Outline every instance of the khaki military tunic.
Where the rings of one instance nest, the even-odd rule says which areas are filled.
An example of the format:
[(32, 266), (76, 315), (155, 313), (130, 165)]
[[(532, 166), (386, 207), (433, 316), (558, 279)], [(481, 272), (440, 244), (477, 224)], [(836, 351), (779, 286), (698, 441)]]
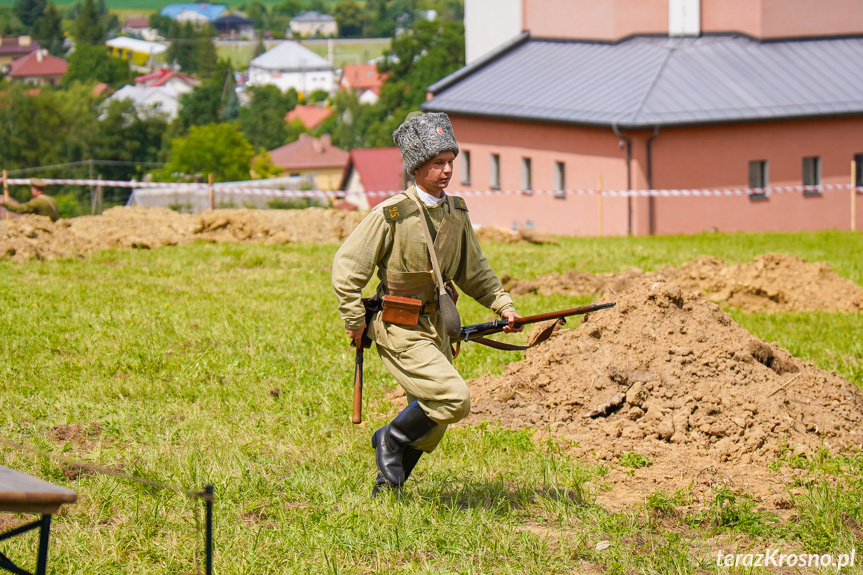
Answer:
[(17, 205), (10, 204), (3, 202), (2, 206), (6, 209), (11, 212), (22, 214), (34, 214), (46, 216), (50, 218), (52, 222), (57, 221), (59, 217), (56, 201), (52, 197), (42, 194), (23, 204)]
[[(418, 298), (427, 304), (436, 302), (437, 295), (431, 263), (420, 217), (426, 217), (415, 204), (416, 188), (412, 187), (377, 206), (359, 225), (337, 252), (333, 265), (333, 286), (339, 300), (339, 312), (347, 328), (356, 329), (365, 324), (364, 313), (360, 292), (376, 272), (380, 282), (376, 293)], [(418, 326), (408, 327), (385, 323), (377, 313), (367, 329), (384, 364), (405, 391), (409, 402), (417, 399), (429, 417), (440, 425), (412, 446), (425, 451), (432, 451), (444, 434), (447, 425), (468, 416), (470, 408), (469, 391), (463, 379), (453, 366), (450, 342), (438, 311), (421, 315)], [(424, 207), (431, 225), (435, 248), (444, 281), (453, 281), (463, 293), (499, 314), (514, 309), (511, 298), (504, 290), (482, 251), (469, 219), (467, 206), (463, 199), (450, 196), (437, 207)]]

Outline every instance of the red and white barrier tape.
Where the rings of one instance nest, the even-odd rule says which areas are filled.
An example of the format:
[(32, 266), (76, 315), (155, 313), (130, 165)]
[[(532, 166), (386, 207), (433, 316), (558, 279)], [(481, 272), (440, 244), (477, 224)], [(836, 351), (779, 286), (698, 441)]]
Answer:
[[(584, 189), (570, 190), (485, 190), (453, 191), (452, 195), (463, 196), (514, 195), (541, 195), (564, 196), (599, 195), (606, 197), (696, 197), (768, 195), (779, 193), (813, 192), (851, 190), (851, 184), (823, 184), (819, 186), (785, 186), (762, 188), (704, 189), (605, 190)], [(45, 183), (51, 185), (75, 185), (132, 188), (164, 188), (191, 191), (203, 191), (208, 189), (208, 185), (203, 183), (142, 182), (92, 179), (74, 179), (42, 178)], [(228, 186), (221, 184), (214, 184), (213, 191), (258, 195), (289, 197), (317, 197), (338, 198), (347, 195), (344, 191), (301, 190), (287, 190), (264, 188)], [(373, 197), (392, 197), (403, 190), (395, 191), (375, 191), (357, 192)], [(23, 178), (9, 178), (6, 182), (10, 185), (29, 185), (31, 179)], [(863, 187), (858, 187), (857, 192), (863, 192)]]

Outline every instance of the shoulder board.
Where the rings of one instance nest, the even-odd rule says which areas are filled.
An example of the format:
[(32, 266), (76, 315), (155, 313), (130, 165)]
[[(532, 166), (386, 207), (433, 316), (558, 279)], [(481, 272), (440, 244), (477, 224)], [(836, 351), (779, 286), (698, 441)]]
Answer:
[(388, 205), (381, 205), (382, 213), (386, 221), (391, 222), (401, 219), (416, 212), (417, 208), (415, 204), (411, 198), (405, 197), (404, 199)]
[(465, 210), (463, 211), (468, 211), (465, 200), (462, 197), (458, 196), (452, 196), (454, 204), (454, 206), (458, 209)]

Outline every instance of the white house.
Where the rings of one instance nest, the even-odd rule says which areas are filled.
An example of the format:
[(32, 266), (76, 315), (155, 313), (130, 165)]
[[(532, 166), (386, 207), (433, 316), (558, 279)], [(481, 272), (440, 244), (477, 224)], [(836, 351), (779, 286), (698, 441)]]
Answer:
[(315, 11), (304, 11), (290, 21), (290, 32), (293, 37), (300, 37), (323, 36), (328, 37), (337, 35), (338, 31), (337, 25), (335, 19), (331, 15), (319, 13)]
[(283, 41), (272, 49), (251, 60), (249, 67), (248, 86), (271, 84), (277, 86), (282, 92), (286, 92), (292, 87), (300, 93), (310, 93), (316, 90), (324, 90), (329, 92), (335, 87), (335, 77), (332, 65), (324, 58), (293, 41)]
[(180, 108), (179, 98), (180, 94), (176, 90), (166, 86), (159, 86), (153, 87), (126, 85), (110, 96), (107, 100), (131, 100), (139, 112), (146, 115), (155, 114), (163, 114), (170, 120), (176, 119)]

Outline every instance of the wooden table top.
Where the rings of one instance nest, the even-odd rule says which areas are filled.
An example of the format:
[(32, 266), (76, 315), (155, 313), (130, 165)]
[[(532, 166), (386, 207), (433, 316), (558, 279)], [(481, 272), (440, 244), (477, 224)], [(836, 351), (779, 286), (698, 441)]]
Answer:
[(54, 514), (62, 504), (77, 502), (77, 493), (68, 489), (6, 467), (0, 466), (0, 511), (27, 513)]

